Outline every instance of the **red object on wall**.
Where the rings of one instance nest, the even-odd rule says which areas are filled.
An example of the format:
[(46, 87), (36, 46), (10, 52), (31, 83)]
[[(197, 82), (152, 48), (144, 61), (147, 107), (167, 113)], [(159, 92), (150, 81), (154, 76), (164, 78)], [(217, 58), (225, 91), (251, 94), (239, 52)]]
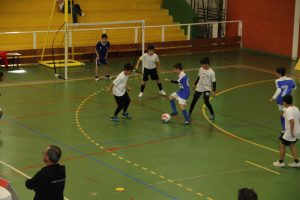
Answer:
[(243, 20), (243, 47), (256, 50), (282, 55), (289, 56), (289, 58), (292, 54), (293, 28), (294, 22), (295, 0), (289, 0), (285, 1), (279, 0), (228, 0), (227, 7), (227, 20)]

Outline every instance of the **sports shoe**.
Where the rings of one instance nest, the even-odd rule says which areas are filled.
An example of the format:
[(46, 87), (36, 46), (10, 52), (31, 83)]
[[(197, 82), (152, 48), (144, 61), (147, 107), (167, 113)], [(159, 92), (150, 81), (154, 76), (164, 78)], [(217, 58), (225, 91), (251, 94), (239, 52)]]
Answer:
[(128, 114), (130, 113), (122, 113), (121, 116), (122, 114), (122, 118), (128, 119), (132, 119), (132, 117)]
[(294, 162), (287, 165), (290, 167), (295, 168), (299, 168), (300, 166), (300, 162), (296, 163), (297, 162)]
[(280, 163), (281, 162), (277, 161), (272, 163), (274, 164), (272, 165), (279, 167), (285, 167), (285, 163), (284, 162)]
[(214, 114), (210, 116), (210, 120), (213, 121), (215, 119), (215, 115)]
[(162, 91), (159, 91), (159, 94), (163, 96), (166, 96), (166, 92), (164, 90), (160, 90)]
[(95, 76), (95, 81), (99, 81), (99, 76)]
[(119, 120), (117, 116), (113, 115), (110, 119), (112, 120), (110, 121), (118, 122)]
[(171, 116), (175, 116), (178, 115), (178, 112), (174, 112), (170, 113)]
[(189, 121), (184, 121), (182, 125), (190, 125), (192, 123)]
[(110, 79), (110, 75), (106, 74), (108, 75), (105, 75), (105, 79)]
[(81, 17), (84, 17), (85, 15), (85, 13), (81, 13)]
[(143, 97), (143, 92), (140, 92), (138, 96), (138, 97), (142, 98), (140, 97)]

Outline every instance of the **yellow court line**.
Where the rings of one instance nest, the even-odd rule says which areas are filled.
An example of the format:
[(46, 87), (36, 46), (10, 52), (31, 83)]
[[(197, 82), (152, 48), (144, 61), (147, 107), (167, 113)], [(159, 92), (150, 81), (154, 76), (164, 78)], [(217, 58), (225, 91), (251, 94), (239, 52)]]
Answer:
[(247, 163), (251, 165), (255, 166), (264, 170), (275, 174), (280, 175), (280, 173), (275, 171), (263, 166), (249, 161), (244, 161)]
[[(269, 147), (259, 144), (249, 140), (245, 139), (227, 131), (222, 128), (210, 120), (207, 115), (206, 112), (205, 108), (206, 108), (205, 104), (203, 104), (202, 109), (202, 113), (205, 119), (213, 126), (225, 134), (237, 139), (245, 142), (256, 146), (261, 148), (269, 150), (274, 152), (279, 153), (279, 151)], [(215, 95), (217, 96), (231, 91), (237, 89), (244, 87), (267, 82), (274, 81), (274, 79), (270, 79), (268, 80), (258, 81), (246, 84), (239, 85), (222, 91)], [(289, 157), (293, 157), (291, 155), (287, 154), (285, 154)]]

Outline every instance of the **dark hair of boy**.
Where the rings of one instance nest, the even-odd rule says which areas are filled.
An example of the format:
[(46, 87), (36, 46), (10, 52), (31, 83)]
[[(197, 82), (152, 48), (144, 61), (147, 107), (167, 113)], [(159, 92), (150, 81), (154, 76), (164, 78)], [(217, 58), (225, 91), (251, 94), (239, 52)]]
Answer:
[(183, 68), (182, 64), (181, 63), (177, 63), (173, 66), (175, 69), (179, 69), (182, 70)]
[(284, 67), (278, 67), (276, 70), (276, 72), (282, 76), (285, 76), (286, 72), (286, 68)]
[(256, 193), (253, 189), (243, 188), (239, 190), (239, 193), (238, 200), (257, 200), (258, 198)]
[(61, 156), (61, 150), (58, 146), (52, 145), (51, 145), (48, 150), (47, 153), (49, 157), (49, 158), (52, 162), (56, 163), (60, 160)]
[(124, 70), (131, 71), (132, 71), (134, 67), (133, 66), (132, 64), (128, 63), (127, 62), (124, 66)]
[(283, 98), (283, 102), (287, 103), (289, 105), (293, 104), (293, 97), (290, 95), (285, 95)]
[(151, 44), (147, 46), (147, 50), (155, 50), (155, 49), (154, 45)]
[(107, 39), (108, 38), (107, 34), (102, 34), (101, 37), (102, 39), (105, 38)]
[(200, 64), (205, 64), (209, 65), (210, 62), (208, 57), (206, 57), (200, 60)]

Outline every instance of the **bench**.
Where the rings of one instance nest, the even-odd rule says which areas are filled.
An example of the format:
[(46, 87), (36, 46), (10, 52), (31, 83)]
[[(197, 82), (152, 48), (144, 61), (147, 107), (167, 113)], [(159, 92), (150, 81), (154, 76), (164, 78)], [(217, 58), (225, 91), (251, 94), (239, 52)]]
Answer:
[(19, 66), (19, 57), (23, 54), (17, 53), (7, 53), (7, 58), (10, 59), (8, 58), (12, 59), (12, 67), (14, 67), (15, 65), (15, 57), (16, 59), (16, 67), (18, 68)]

